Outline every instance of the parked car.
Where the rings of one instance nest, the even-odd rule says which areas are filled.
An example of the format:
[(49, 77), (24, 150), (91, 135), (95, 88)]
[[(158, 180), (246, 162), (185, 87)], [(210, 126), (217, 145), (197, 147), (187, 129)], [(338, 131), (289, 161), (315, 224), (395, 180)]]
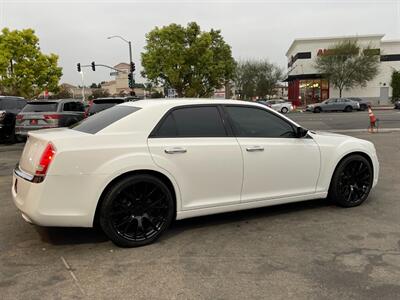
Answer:
[(125, 97), (112, 97), (100, 98), (94, 99), (89, 102), (89, 106), (87, 111), (87, 115), (89, 116), (114, 106), (125, 102), (134, 101), (138, 101), (139, 99), (138, 97), (134, 96), (129, 96)]
[(275, 110), (284, 114), (285, 114), (293, 110), (293, 108), (292, 103), (281, 99), (270, 99), (272, 100), (268, 100), (262, 101), (269, 107)]
[(349, 97), (346, 99), (349, 99), (357, 102), (361, 105), (360, 106), (359, 110), (361, 111), (364, 111), (368, 109), (369, 106), (371, 106), (371, 102), (365, 100), (361, 98), (353, 97)]
[(359, 110), (360, 106), (359, 102), (355, 101), (345, 98), (331, 98), (319, 103), (311, 104), (306, 106), (306, 111), (313, 111), (311, 112), (318, 113), (328, 111), (341, 111), (350, 112), (354, 110)]
[(396, 100), (398, 101), (395, 101), (394, 105), (394, 109), (400, 109), (400, 100)]
[(29, 137), (13, 176), (12, 189), (12, 199), (26, 221), (43, 226), (91, 227), (97, 224), (116, 245), (131, 247), (148, 244), (160, 237), (173, 220), (312, 199), (329, 198), (344, 207), (353, 207), (361, 204), (378, 181), (379, 165), (374, 146), (371, 142), (352, 137), (329, 133), (309, 131), (279, 113), (260, 104), (241, 101), (206, 99), (171, 99), (169, 100), (127, 102), (93, 115), (72, 128), (52, 129), (29, 133)]
[(28, 103), (16, 117), (15, 132), (21, 139), (27, 136), (28, 131), (50, 128), (63, 127), (68, 127), (80, 121), (85, 118), (85, 109), (82, 101), (74, 99), (62, 99), (58, 100), (47, 100), (39, 101), (37, 100), (28, 102)]
[(0, 140), (6, 140), (9, 142), (13, 142), (16, 140), (15, 131), (15, 124), (17, 115), (26, 104), (28, 102), (24, 99), (19, 97), (7, 96), (0, 96)]
[(119, 104), (126, 102), (125, 98), (121, 97), (108, 97), (106, 98), (100, 98), (94, 99), (89, 102), (89, 106), (87, 111), (87, 115), (89, 116), (97, 113), (104, 110), (112, 107)]

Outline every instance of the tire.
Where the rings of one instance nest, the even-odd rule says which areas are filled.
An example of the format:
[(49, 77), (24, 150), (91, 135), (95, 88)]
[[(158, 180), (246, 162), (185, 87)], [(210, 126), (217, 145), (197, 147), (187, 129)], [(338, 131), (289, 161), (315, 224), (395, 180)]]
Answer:
[(19, 135), (15, 135), (16, 139), (16, 140), (18, 143), (22, 143), (26, 142), (27, 138), (26, 136)]
[(322, 112), (322, 109), (319, 107), (314, 108), (314, 112), (313, 110), (314, 113), (318, 113)]
[(346, 106), (344, 110), (346, 112), (352, 112), (353, 111), (353, 107), (351, 106)]
[(109, 239), (118, 246), (125, 247), (134, 247), (143, 246), (152, 243), (158, 239), (169, 226), (174, 218), (175, 214), (175, 201), (170, 190), (165, 183), (156, 177), (144, 174), (142, 175), (132, 175), (124, 178), (113, 185), (106, 193), (101, 204), (99, 220), (101, 228)]
[(281, 113), (286, 114), (288, 112), (288, 108), (287, 107), (283, 107), (282, 109), (281, 107)]
[(371, 189), (373, 181), (373, 171), (371, 163), (363, 156), (356, 154), (345, 157), (337, 166), (332, 178), (328, 194), (328, 198), (333, 201), (339, 206), (346, 207), (353, 207), (362, 204), (367, 198)]
[(360, 111), (364, 111), (367, 110), (367, 106), (365, 104), (361, 104), (363, 105), (360, 105)]
[(10, 144), (15, 144), (17, 141), (15, 131), (15, 126), (13, 125), (10, 133), (8, 137), (7, 138), (7, 143)]

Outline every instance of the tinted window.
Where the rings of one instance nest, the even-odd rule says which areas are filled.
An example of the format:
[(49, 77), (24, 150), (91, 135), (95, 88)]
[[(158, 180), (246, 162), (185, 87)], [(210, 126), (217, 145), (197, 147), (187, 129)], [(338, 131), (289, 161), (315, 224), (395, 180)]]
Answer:
[(18, 104), (17, 104), (19, 109), (21, 109), (25, 106), (27, 102), (24, 100), (18, 100)]
[(0, 99), (0, 108), (6, 110), (13, 110), (18, 109), (18, 99), (8, 98), (2, 98), (4, 99)]
[(58, 103), (56, 102), (36, 102), (34, 103), (30, 102), (23, 108), (22, 112), (55, 112), (57, 111)]
[(89, 114), (94, 114), (114, 106), (121, 103), (126, 102), (122, 99), (112, 99), (108, 100), (93, 100), (93, 102), (89, 109)]
[(80, 106), (81, 103), (77, 102), (66, 102), (68, 103), (64, 103), (63, 108), (63, 110), (68, 112), (69, 111), (83, 111), (83, 106)]
[(140, 108), (128, 106), (116, 106), (114, 107), (94, 115), (82, 121), (71, 127), (72, 129), (83, 132), (88, 133), (94, 134), (107, 127), (117, 121), (125, 117), (134, 112), (138, 111)]
[(213, 106), (207, 107), (202, 106), (200, 107), (191, 107), (175, 109), (167, 118), (165, 118), (157, 133), (158, 138), (159, 137), (223, 137), (227, 135), (221, 117), (217, 108)]
[(255, 108), (234, 106), (227, 106), (226, 108), (233, 124), (236, 135), (240, 137), (270, 137), (274, 138), (281, 137), (295, 137), (295, 133), (291, 124), (272, 113), (265, 110)]

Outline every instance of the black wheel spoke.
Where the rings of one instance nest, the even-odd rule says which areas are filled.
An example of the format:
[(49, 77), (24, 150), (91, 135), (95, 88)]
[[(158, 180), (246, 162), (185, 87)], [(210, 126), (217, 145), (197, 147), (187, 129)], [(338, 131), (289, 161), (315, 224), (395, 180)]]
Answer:
[(340, 178), (338, 184), (338, 189), (342, 196), (344, 200), (349, 203), (353, 203), (357, 202), (362, 201), (368, 193), (371, 183), (371, 173), (369, 168), (367, 164), (360, 160), (354, 160), (356, 161), (351, 161), (346, 165), (341, 173)]
[(119, 191), (112, 204), (111, 209), (108, 214), (117, 233), (126, 239), (137, 242), (144, 241), (151, 238), (159, 233), (168, 219), (169, 199), (161, 186), (151, 181), (138, 182), (128, 185)]

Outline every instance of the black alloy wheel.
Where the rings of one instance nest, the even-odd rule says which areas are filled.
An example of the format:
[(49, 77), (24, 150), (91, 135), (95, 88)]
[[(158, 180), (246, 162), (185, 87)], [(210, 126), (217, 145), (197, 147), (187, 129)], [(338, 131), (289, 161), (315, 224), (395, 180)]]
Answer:
[(346, 106), (344, 111), (347, 112), (352, 112), (353, 111), (353, 107), (351, 106)]
[(132, 175), (121, 180), (110, 188), (105, 196), (100, 209), (100, 223), (101, 227), (110, 240), (119, 246), (126, 247), (135, 247), (150, 244), (160, 237), (163, 232), (168, 228), (174, 217), (175, 213), (175, 202), (171, 192), (164, 182), (156, 177), (149, 175)]
[(340, 162), (335, 171), (330, 186), (328, 197), (334, 201), (340, 206), (347, 207), (352, 207), (357, 206), (364, 202), (367, 198), (371, 189), (373, 181), (373, 170), (370, 162), (363, 156), (356, 154), (347, 157)]
[(319, 113), (323, 110), (319, 107), (315, 107), (317, 108), (314, 108), (314, 113)]

